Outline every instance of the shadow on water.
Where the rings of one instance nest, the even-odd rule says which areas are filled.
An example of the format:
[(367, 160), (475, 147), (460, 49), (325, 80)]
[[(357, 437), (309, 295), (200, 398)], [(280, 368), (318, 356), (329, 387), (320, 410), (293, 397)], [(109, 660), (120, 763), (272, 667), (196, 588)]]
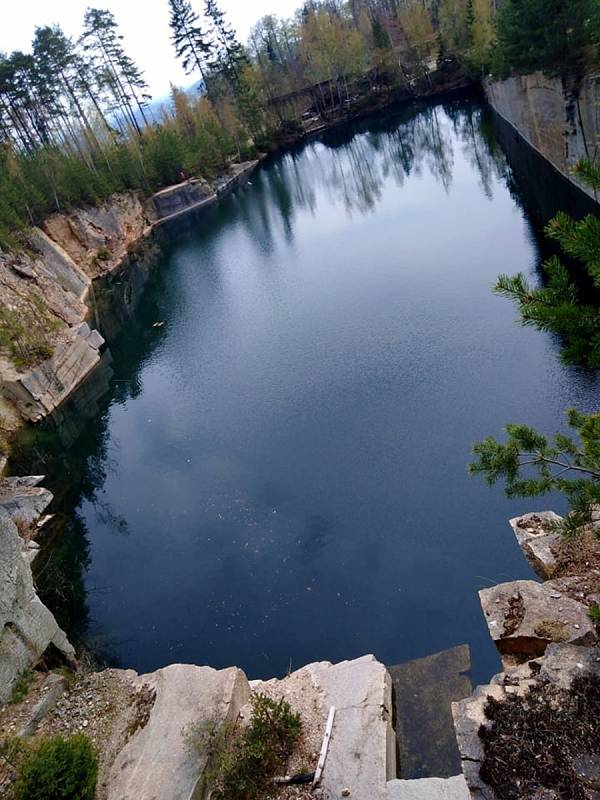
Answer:
[(217, 205), (166, 224), (136, 259), (93, 289), (96, 323), (108, 342), (99, 368), (51, 421), (24, 432), (10, 465), (14, 473), (46, 472), (57, 514), (35, 568), (41, 595), (73, 638), (84, 641), (108, 662), (148, 670), (174, 660), (241, 666), (253, 677), (277, 675), (312, 660), (351, 658), (370, 651), (394, 664), (468, 642), (473, 654), (473, 677), (479, 681), (495, 670), (498, 660), (479, 613), (476, 590), (492, 582), (530, 575), (503, 522), (517, 507), (464, 476), (469, 445), (523, 411), (534, 423), (555, 425), (563, 404), (592, 401), (598, 383), (593, 375), (557, 365), (557, 348), (545, 335), (519, 329), (509, 308), (488, 290), (502, 265), (497, 251), (506, 251), (506, 271), (537, 270), (546, 246), (529, 210), (543, 205), (542, 218), (571, 202), (564, 190), (549, 189), (547, 168), (523, 169), (479, 100), (460, 100), (390, 112), (326, 134), (269, 160), (236, 192)]

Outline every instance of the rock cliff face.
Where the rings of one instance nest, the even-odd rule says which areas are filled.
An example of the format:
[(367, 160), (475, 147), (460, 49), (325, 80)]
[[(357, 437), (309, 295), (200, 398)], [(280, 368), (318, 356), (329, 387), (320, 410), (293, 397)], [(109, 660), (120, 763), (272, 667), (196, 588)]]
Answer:
[[(119, 266), (127, 254), (152, 228), (146, 209), (135, 194), (114, 196), (101, 206), (53, 216), (46, 220), (42, 229), (33, 229), (29, 251), (18, 254), (0, 253), (0, 316), (5, 341), (11, 339), (19, 344), (5, 348), (0, 357), (0, 395), (17, 409), (22, 418), (32, 421), (40, 420), (57, 408), (98, 364), (103, 340), (99, 333), (87, 325), (89, 310), (86, 302), (93, 279), (112, 272)], [(25, 331), (16, 331), (21, 325)]]
[(571, 86), (557, 78), (547, 78), (541, 72), (526, 76), (518, 76), (497, 82), (489, 82), (486, 86), (486, 95), (494, 110), (517, 130), (519, 134), (561, 173), (595, 200), (594, 191), (580, 182), (571, 172), (576, 163), (583, 158), (594, 160), (597, 156), (600, 139), (600, 119), (598, 115), (598, 105), (600, 101), (600, 74), (587, 75), (579, 87)]
[(53, 615), (37, 596), (33, 582), (27, 545), (18, 533), (15, 521), (33, 522), (45, 508), (52, 497), (51, 493), (37, 487), (40, 478), (28, 479), (13, 479), (0, 485), (0, 705), (10, 697), (13, 684), (22, 671), (38, 660), (52, 644), (67, 661), (74, 661), (75, 653)]

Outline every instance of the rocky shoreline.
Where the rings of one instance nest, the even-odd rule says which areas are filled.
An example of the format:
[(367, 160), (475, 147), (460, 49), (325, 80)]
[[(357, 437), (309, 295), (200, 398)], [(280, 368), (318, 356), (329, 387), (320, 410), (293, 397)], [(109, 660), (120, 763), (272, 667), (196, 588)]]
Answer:
[[(97, 800), (169, 800), (208, 796), (212, 768), (210, 751), (194, 743), (194, 732), (203, 726), (242, 728), (250, 713), (250, 699), (258, 693), (287, 700), (302, 717), (305, 732), (289, 766), (291, 772), (315, 767), (330, 707), (337, 709), (324, 775), (317, 789), (288, 787), (278, 797), (354, 797), (363, 800), (505, 800), (487, 781), (502, 710), (535, 695), (565, 705), (581, 679), (600, 680), (598, 631), (589, 609), (600, 601), (600, 546), (594, 532), (600, 524), (600, 511), (577, 552), (553, 527), (561, 519), (553, 512), (534, 512), (510, 520), (511, 530), (539, 580), (514, 581), (481, 590), (480, 601), (488, 628), (501, 656), (503, 671), (452, 709), (463, 774), (447, 778), (402, 779), (398, 760), (391, 673), (371, 655), (335, 665), (327, 662), (308, 665), (281, 679), (250, 682), (240, 669), (174, 664), (144, 676), (129, 670), (88, 671), (77, 664), (75, 652), (53, 615), (36, 594), (30, 566), (39, 548), (36, 540), (48, 519), (53, 495), (41, 486), (43, 476), (5, 478), (0, 481), (0, 707), (0, 738), (16, 735), (25, 737), (86, 732), (101, 754)], [(32, 237), (32, 252), (11, 256), (0, 253), (0, 301), (18, 309), (26, 297), (36, 296), (59, 322), (52, 329), (54, 355), (32, 368), (18, 370), (5, 359), (0, 360), (0, 412), (7, 425), (40, 420), (55, 411), (100, 363), (103, 339), (90, 323), (89, 297), (95, 280), (117, 272), (126, 257), (160, 225), (191, 210), (208, 206), (237, 185), (259, 164), (255, 161), (234, 166), (230, 174), (212, 184), (195, 179), (163, 190), (145, 203), (136, 195), (119, 195), (100, 207), (52, 217)], [(595, 753), (582, 753), (583, 761), (566, 761), (586, 800), (600, 798), (600, 762)], [(7, 705), (16, 681), (30, 666), (38, 667), (25, 701)], [(562, 800), (562, 795), (551, 788), (513, 797), (530, 800)], [(0, 795), (13, 776), (0, 759)], [(62, 664), (69, 669), (69, 677), (51, 671)]]
[[(289, 787), (278, 797), (355, 797), (364, 800), (495, 800), (502, 797), (483, 778), (490, 758), (485, 735), (493, 739), (496, 724), (490, 712), (536, 692), (570, 694), (580, 679), (600, 680), (598, 632), (589, 615), (589, 606), (599, 600), (600, 547), (595, 537), (580, 564), (564, 559), (565, 544), (552, 527), (560, 518), (552, 512), (529, 513), (509, 521), (516, 539), (542, 581), (516, 581), (481, 590), (480, 597), (483, 612), (505, 668), (486, 685), (477, 687), (469, 698), (451, 704), (463, 774), (448, 778), (403, 779), (398, 759), (391, 672), (371, 655), (338, 664), (312, 663), (281, 679), (249, 682), (242, 670), (175, 664), (141, 677), (131, 670), (88, 671), (77, 666), (74, 651), (49, 610), (36, 597), (31, 571), (36, 537), (44, 525), (53, 495), (41, 486), (42, 476), (4, 479), (0, 486), (0, 568), (3, 578), (0, 599), (0, 703), (7, 701), (24, 668), (39, 667), (26, 701), (0, 710), (0, 739), (14, 734), (26, 737), (86, 732), (100, 752), (99, 800), (191, 798), (212, 776), (208, 751), (189, 745), (193, 731), (208, 725), (242, 728), (250, 713), (250, 700), (258, 693), (287, 701), (303, 720), (304, 732), (289, 771), (314, 768), (329, 709), (337, 708), (326, 768), (318, 789)], [(76, 671), (70, 679), (50, 670), (61, 663)], [(560, 800), (562, 794), (535, 794), (539, 800)], [(12, 779), (0, 769), (0, 783)], [(597, 798), (596, 788), (584, 797)]]
[(257, 161), (233, 165), (227, 175), (222, 176), (211, 184), (205, 181), (188, 181), (164, 190), (146, 201), (136, 194), (118, 194), (100, 206), (52, 216), (30, 234), (30, 250), (15, 254), (0, 253), (0, 304), (11, 312), (24, 318), (32, 315), (53, 354), (28, 366), (5, 356), (0, 358), (0, 414), (3, 430), (13, 430), (25, 422), (37, 422), (48, 416), (66, 400), (98, 364), (104, 339), (91, 321), (93, 314), (90, 298), (94, 281), (118, 270), (126, 258), (151, 236), (157, 226), (196, 207), (211, 204), (231, 190), (258, 165)]

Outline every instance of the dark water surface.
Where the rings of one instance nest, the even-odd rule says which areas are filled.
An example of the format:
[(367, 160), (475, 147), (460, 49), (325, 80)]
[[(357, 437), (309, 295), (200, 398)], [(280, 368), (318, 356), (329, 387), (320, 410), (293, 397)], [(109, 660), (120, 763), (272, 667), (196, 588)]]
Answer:
[(517, 325), (515, 308), (489, 291), (499, 272), (538, 274), (541, 247), (512, 174), (478, 103), (458, 102), (394, 113), (327, 136), (266, 163), (237, 193), (202, 215), (189, 217), (161, 234), (162, 251), (155, 267), (133, 267), (96, 290), (99, 323), (111, 347), (96, 375), (61, 413), (58, 426), (38, 430), (13, 467), (45, 472), (56, 495), (57, 522), (39, 568), (43, 592), (74, 636), (82, 636), (112, 661), (144, 671), (175, 661), (242, 666), (252, 677), (273, 676), (316, 659), (340, 660), (371, 652), (390, 665), (466, 642), (471, 645), (474, 680), (487, 679), (499, 664), (479, 607), (477, 590), (495, 582), (531, 576), (506, 522), (509, 516), (535, 508), (562, 507), (553, 500), (511, 502), (465, 473), (471, 444), (514, 420), (552, 431), (561, 425), (565, 406), (598, 410), (598, 378), (558, 363), (559, 344), (548, 335)]

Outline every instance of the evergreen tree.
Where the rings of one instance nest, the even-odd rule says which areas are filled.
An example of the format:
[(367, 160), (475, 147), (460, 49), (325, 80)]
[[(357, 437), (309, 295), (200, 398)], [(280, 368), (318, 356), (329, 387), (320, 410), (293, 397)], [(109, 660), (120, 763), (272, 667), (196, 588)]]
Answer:
[(212, 38), (211, 68), (222, 75), (236, 88), (239, 84), (242, 70), (244, 66), (248, 64), (248, 58), (244, 48), (238, 40), (235, 31), (227, 21), (224, 14), (220, 9), (215, 0), (205, 0), (205, 16), (210, 21)]
[(121, 43), (122, 37), (119, 33), (117, 22), (110, 11), (88, 8), (84, 17), (84, 32), (82, 38), (84, 46), (91, 49), (96, 57), (94, 67), (100, 90), (107, 90), (113, 99), (113, 112), (121, 112), (127, 128), (128, 124), (140, 135), (142, 129), (135, 110), (137, 108), (143, 122), (147, 124), (145, 109), (147, 105), (147, 86), (140, 71), (126, 54)]
[(594, 506), (600, 503), (600, 414), (584, 414), (572, 409), (568, 411), (568, 424), (575, 432), (579, 441), (562, 434), (556, 434), (552, 444), (547, 438), (528, 426), (512, 424), (506, 426), (507, 442), (499, 442), (491, 437), (474, 445), (473, 451), (478, 459), (469, 466), (469, 473), (484, 476), (489, 486), (504, 480), (507, 497), (537, 497), (553, 492), (561, 492), (566, 498), (571, 509), (560, 528), (565, 535), (576, 535), (590, 522)]
[(506, 0), (499, 12), (497, 24), (497, 31), (500, 55), (505, 66), (524, 73), (540, 69), (550, 75), (579, 75), (589, 63), (596, 60), (599, 34), (600, 5), (597, 0)]
[(178, 59), (180, 59), (187, 74), (191, 74), (194, 70), (198, 70), (206, 87), (207, 83), (206, 77), (207, 65), (211, 55), (212, 48), (205, 32), (198, 23), (200, 17), (193, 9), (189, 0), (169, 0), (171, 39)]
[[(547, 281), (544, 286), (532, 288), (522, 273), (512, 277), (501, 274), (495, 288), (496, 292), (515, 301), (518, 307), (524, 324), (533, 325), (543, 330), (559, 334), (564, 342), (562, 357), (565, 362), (600, 368), (600, 306), (589, 299), (584, 301), (580, 290), (559, 258), (554, 256), (544, 264)], [(583, 265), (595, 286), (600, 290), (600, 217), (591, 215), (580, 221), (576, 221), (561, 212), (549, 224), (546, 229), (548, 236), (558, 242), (565, 254)], [(585, 162), (580, 165), (578, 170), (582, 178), (593, 185), (600, 186), (600, 167)]]
[(371, 19), (372, 32), (373, 46), (376, 50), (385, 51), (389, 49), (391, 45), (389, 35), (379, 16), (373, 16)]

